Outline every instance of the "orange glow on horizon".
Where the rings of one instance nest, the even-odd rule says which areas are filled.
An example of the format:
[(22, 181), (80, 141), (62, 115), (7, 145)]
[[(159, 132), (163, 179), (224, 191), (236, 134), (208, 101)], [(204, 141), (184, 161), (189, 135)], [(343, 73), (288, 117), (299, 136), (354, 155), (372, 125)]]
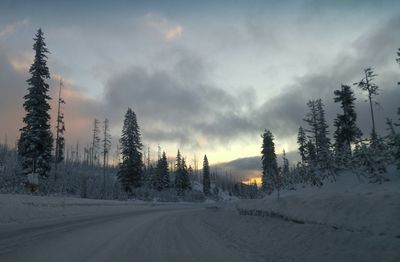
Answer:
[(261, 186), (262, 182), (262, 180), (261, 176), (256, 176), (258, 177), (254, 177), (243, 181), (241, 182), (247, 185), (251, 185), (255, 183), (258, 185), (256, 186)]

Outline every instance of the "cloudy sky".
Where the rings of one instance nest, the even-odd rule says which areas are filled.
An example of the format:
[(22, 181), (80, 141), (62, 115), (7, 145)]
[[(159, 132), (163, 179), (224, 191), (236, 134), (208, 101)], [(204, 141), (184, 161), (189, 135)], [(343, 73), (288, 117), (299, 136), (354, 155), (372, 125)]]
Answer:
[[(189, 160), (207, 153), (211, 163), (220, 163), (259, 155), (262, 131), (269, 128), (276, 137), (277, 150), (296, 151), (296, 134), (307, 109), (305, 105), (308, 99), (323, 98), (331, 127), (339, 107), (333, 103), (333, 91), (343, 83), (351, 84), (360, 79), (364, 68), (373, 67), (378, 75), (377, 82), (382, 91), (377, 99), (381, 105), (377, 110), (377, 124), (381, 132), (385, 131), (385, 117), (395, 117), (396, 109), (399, 105), (400, 91), (396, 84), (400, 77), (400, 69), (395, 62), (396, 51), (400, 46), (400, 1), (255, 1), (35, 1), (1, 0), (0, 6), (0, 136), (7, 136), (10, 143), (17, 138), (23, 114), (22, 99), (27, 87), (28, 69), (33, 60), (32, 39), (39, 26), (43, 29), (50, 53), (48, 61), (52, 76), (51, 91), (55, 98), (59, 78), (64, 78), (65, 114), (68, 144), (88, 143), (93, 118), (109, 118), (112, 125), (112, 134), (115, 140), (119, 138), (124, 114), (129, 106), (137, 113), (145, 145), (150, 145), (154, 157), (158, 144), (172, 156), (179, 147)], [(365, 95), (357, 91), (359, 124), (365, 134), (369, 134), (371, 127)]]

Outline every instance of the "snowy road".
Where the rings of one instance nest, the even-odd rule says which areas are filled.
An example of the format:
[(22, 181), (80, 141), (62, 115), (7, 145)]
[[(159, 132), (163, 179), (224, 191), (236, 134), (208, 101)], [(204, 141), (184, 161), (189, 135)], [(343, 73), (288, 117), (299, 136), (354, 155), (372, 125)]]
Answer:
[(25, 222), (19, 225), (0, 227), (0, 262), (38, 261), (42, 262), (83, 261), (136, 261), (251, 261), (400, 261), (400, 239), (394, 235), (384, 235), (367, 232), (352, 232), (323, 225), (295, 223), (272, 217), (241, 216), (231, 208), (216, 208), (200, 204), (170, 204), (157, 206), (147, 205), (131, 205), (118, 207), (98, 207), (103, 213), (67, 216), (51, 220), (45, 220), (29, 225)]
[(89, 217), (51, 223), (23, 229), (17, 228), (0, 231), (0, 261), (111, 261), (241, 261), (240, 256), (235, 250), (227, 247), (225, 242), (207, 227), (200, 218), (199, 214), (210, 211), (203, 206), (199, 207), (165, 207), (151, 207), (133, 211), (95, 217)]

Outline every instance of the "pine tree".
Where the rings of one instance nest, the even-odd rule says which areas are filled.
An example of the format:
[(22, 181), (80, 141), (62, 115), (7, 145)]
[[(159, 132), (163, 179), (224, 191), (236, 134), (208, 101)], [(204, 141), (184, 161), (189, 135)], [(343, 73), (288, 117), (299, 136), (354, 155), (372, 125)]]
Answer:
[(317, 134), (319, 143), (317, 144), (316, 145), (316, 149), (318, 160), (322, 162), (326, 161), (329, 156), (330, 152), (330, 140), (328, 137), (329, 133), (328, 128), (325, 117), (324, 104), (323, 104), (321, 99), (317, 99), (316, 102), (316, 106), (318, 114), (317, 123)]
[(287, 159), (285, 150), (283, 150), (282, 159), (283, 160), (283, 164), (282, 173), (284, 177), (288, 177), (289, 175), (290, 170), (289, 169), (289, 160)]
[(154, 183), (155, 185), (155, 189), (159, 191), (166, 189), (169, 187), (169, 179), (168, 164), (165, 152), (163, 152), (161, 158), (158, 160), (156, 170), (156, 175)]
[(132, 188), (140, 187), (142, 184), (142, 168), (143, 170), (142, 154), (141, 149), (142, 151), (143, 146), (141, 142), (141, 136), (137, 122), (136, 115), (132, 109), (128, 108), (127, 112), (126, 112), (122, 131), (122, 135), (120, 140), (121, 150), (121, 156), (122, 160), (119, 166), (119, 170), (117, 175), (119, 181), (126, 192), (132, 192)]
[(175, 188), (179, 196), (183, 196), (186, 189), (187, 190), (191, 190), (191, 185), (185, 160), (181, 155), (179, 149), (177, 155), (176, 159), (175, 178)]
[(372, 68), (368, 68), (364, 70), (365, 77), (364, 77), (358, 82), (353, 84), (356, 85), (362, 90), (367, 92), (370, 108), (372, 123), (372, 132), (371, 134), (372, 142), (376, 141), (377, 137), (377, 135), (375, 125), (375, 120), (374, 116), (373, 103), (378, 104), (375, 100), (374, 102), (374, 97), (379, 94), (379, 86), (374, 82), (375, 78), (378, 75), (373, 72)]
[(209, 195), (211, 191), (211, 185), (210, 174), (210, 170), (208, 160), (206, 155), (204, 156), (203, 165), (203, 192), (205, 195)]
[(23, 105), (26, 113), (23, 119), (25, 126), (20, 130), (21, 134), (18, 143), (18, 151), (24, 174), (36, 173), (43, 177), (48, 177), (48, 173), (50, 169), (50, 163), (52, 159), (52, 149), (53, 139), (50, 127), (50, 117), (49, 113), (50, 109), (49, 100), (52, 98), (48, 95), (49, 89), (49, 85), (44, 81), (50, 78), (50, 74), (47, 65), (47, 54), (49, 52), (44, 41), (43, 31), (40, 28), (35, 35), (33, 48), (35, 52), (34, 61), (30, 68), (29, 72), (32, 76), (27, 80), (28, 84), (28, 94), (24, 96), (25, 101)]
[(105, 172), (105, 168), (107, 167), (108, 162), (109, 152), (111, 148), (111, 136), (109, 128), (109, 120), (106, 118), (103, 123), (103, 137), (102, 142), (103, 146), (102, 150), (103, 160), (103, 169)]
[(263, 174), (262, 179), (262, 191), (271, 193), (276, 186), (275, 181), (278, 175), (278, 170), (276, 156), (275, 151), (274, 138), (272, 134), (269, 130), (265, 130), (262, 135), (263, 141), (261, 155), (262, 153), (262, 170)]
[(56, 133), (55, 158), (56, 168), (55, 168), (57, 171), (57, 164), (64, 160), (65, 142), (64, 134), (65, 130), (64, 115), (62, 111), (61, 110), (61, 105), (66, 103), (65, 102), (61, 97), (61, 93), (63, 85), (62, 80), (60, 80), (59, 94), (58, 103), (57, 118)]
[(309, 129), (305, 131), (309, 133), (309, 139), (314, 145), (316, 160), (319, 165), (325, 165), (330, 158), (330, 141), (328, 137), (329, 132), (328, 130), (328, 126), (326, 122), (325, 117), (324, 105), (321, 99), (315, 100), (310, 100), (307, 104), (310, 110), (307, 114), (304, 120), (309, 125)]
[(109, 122), (107, 118), (106, 117), (103, 123), (103, 138), (102, 142), (103, 146), (102, 152), (103, 156), (103, 198), (105, 197), (106, 183), (106, 168), (108, 165), (108, 161), (109, 153), (111, 146), (111, 135), (109, 129)]
[(356, 121), (357, 117), (354, 107), (354, 101), (356, 100), (350, 86), (342, 85), (340, 90), (335, 90), (334, 92), (335, 96), (334, 101), (336, 103), (340, 102), (343, 110), (343, 114), (338, 114), (334, 122), (334, 125), (336, 128), (334, 135), (335, 141), (335, 145), (336, 161), (345, 166), (349, 164), (350, 156), (352, 155), (351, 144), (356, 142), (356, 139), (360, 138), (362, 134), (360, 130), (356, 125)]
[(299, 128), (297, 139), (297, 142), (299, 146), (298, 148), (300, 156), (301, 156), (302, 163), (306, 163), (307, 159), (307, 138), (304, 130), (301, 125)]
[(100, 133), (100, 129), (99, 124), (100, 126), (100, 122), (98, 119), (94, 119), (93, 131), (92, 135), (91, 152), (91, 165), (92, 167), (97, 164), (99, 163), (98, 148), (99, 150), (100, 144), (100, 136), (99, 138)]
[(190, 190), (192, 189), (190, 180), (189, 175), (188, 167), (187, 167), (185, 158), (182, 158), (182, 168), (183, 180), (184, 190)]
[(170, 178), (169, 173), (168, 162), (165, 151), (164, 153), (163, 151), (161, 159), (162, 161), (162, 167), (161, 165), (163, 172), (163, 187), (164, 189), (168, 189), (170, 186)]
[[(400, 47), (397, 52), (397, 56), (396, 61), (400, 66)], [(398, 85), (400, 85), (400, 82), (398, 82)]]
[[(310, 100), (307, 102), (307, 106), (308, 106), (310, 110), (306, 115), (306, 116), (303, 120), (308, 124), (309, 128), (305, 130), (309, 135), (308, 134), (309, 141), (313, 143), (315, 147), (315, 150), (318, 146), (319, 148), (319, 143), (318, 118), (318, 112), (317, 107), (316, 100)], [(316, 156), (318, 154), (317, 150), (316, 152)]]
[(335, 144), (337, 148), (346, 148), (345, 150), (351, 152), (351, 144), (361, 137), (361, 130), (356, 126), (357, 115), (354, 108), (354, 102), (356, 99), (352, 90), (350, 86), (346, 85), (342, 85), (340, 90), (335, 90), (334, 92), (335, 96), (334, 101), (336, 103), (340, 102), (343, 110), (343, 114), (338, 114), (335, 123), (336, 130), (334, 135), (335, 139)]
[(175, 170), (179, 170), (181, 167), (182, 158), (181, 155), (180, 151), (178, 148), (177, 154), (175, 166)]

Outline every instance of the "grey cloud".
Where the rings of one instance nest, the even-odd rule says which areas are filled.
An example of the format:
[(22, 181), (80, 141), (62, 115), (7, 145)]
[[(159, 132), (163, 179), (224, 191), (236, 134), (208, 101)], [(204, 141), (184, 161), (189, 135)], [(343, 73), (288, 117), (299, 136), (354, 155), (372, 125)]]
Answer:
[[(114, 126), (120, 126), (127, 107), (131, 107), (136, 111), (144, 138), (152, 142), (175, 141), (185, 145), (192, 144), (196, 145), (193, 136), (197, 134), (205, 136), (211, 145), (214, 142), (226, 142), (245, 135), (257, 137), (264, 128), (270, 129), (279, 140), (295, 135), (307, 110), (306, 105), (307, 99), (323, 97), (326, 107), (327, 117), (331, 125), (339, 106), (333, 103), (333, 91), (343, 83), (351, 84), (361, 78), (363, 68), (373, 66), (379, 75), (377, 82), (382, 88), (381, 95), (377, 97), (383, 109), (377, 111), (378, 123), (381, 131), (385, 130), (384, 120), (386, 116), (394, 118), (398, 105), (399, 89), (395, 85), (400, 79), (400, 73), (392, 70), (396, 51), (400, 42), (400, 17), (395, 17), (374, 32), (363, 35), (330, 65), (318, 72), (311, 72), (297, 79), (295, 85), (286, 87), (284, 92), (259, 106), (253, 104), (256, 93), (251, 87), (236, 95), (232, 95), (224, 87), (215, 86), (208, 78), (210, 66), (205, 64), (201, 57), (184, 48), (176, 47), (171, 52), (175, 62), (168, 70), (151, 70), (141, 67), (131, 67), (114, 75), (106, 82), (104, 96), (100, 101), (72, 99), (68, 103), (66, 108), (74, 108), (73, 112), (67, 112), (66, 117), (79, 114), (82, 118), (87, 119), (108, 117)], [(0, 98), (2, 112), (10, 102), (21, 101), (26, 91), (26, 75), (13, 70), (8, 61), (4, 50), (0, 50), (0, 89), (2, 94)], [(357, 108), (359, 117), (359, 124), (366, 134), (370, 129), (370, 120), (364, 94), (358, 94)], [(21, 116), (16, 116), (12, 121), (16, 121)], [(165, 55), (166, 60), (171, 58)]]
[[(364, 35), (348, 48), (352, 51), (344, 50), (331, 65), (318, 72), (311, 72), (297, 79), (296, 84), (285, 88), (285, 92), (265, 102), (260, 106), (251, 105), (248, 100), (254, 100), (255, 93), (251, 88), (237, 96), (230, 95), (226, 90), (209, 84), (203, 79), (204, 71), (204, 65), (198, 56), (189, 56), (187, 50), (183, 50), (181, 54), (175, 55), (179, 58), (172, 71), (149, 71), (139, 67), (134, 67), (111, 78), (108, 83), (104, 102), (107, 110), (121, 116), (126, 107), (131, 106), (137, 111), (139, 119), (143, 124), (143, 128), (149, 139), (160, 141), (165, 140), (172, 141), (177, 140), (186, 143), (193, 140), (192, 135), (198, 133), (204, 135), (211, 141), (217, 141), (228, 142), (232, 139), (245, 135), (258, 135), (264, 128), (271, 129), (278, 139), (283, 139), (295, 135), (299, 125), (304, 124), (302, 120), (307, 110), (306, 103), (309, 99), (322, 98), (326, 106), (327, 118), (333, 132), (332, 126), (333, 120), (339, 110), (339, 105), (333, 103), (333, 91), (339, 88), (341, 83), (351, 84), (358, 80), (362, 77), (362, 69), (373, 65), (379, 75), (377, 82), (382, 88), (381, 95), (376, 98), (381, 104), (384, 110), (376, 110), (380, 132), (385, 130), (385, 117), (394, 117), (398, 104), (395, 98), (399, 96), (399, 90), (392, 87), (397, 81), (397, 74), (390, 69), (395, 57), (396, 44), (400, 43), (400, 17), (394, 17), (375, 32)], [(357, 106), (360, 126), (366, 134), (369, 133), (370, 127), (369, 115), (364, 100), (365, 96), (356, 90), (358, 99)], [(192, 74), (193, 82), (187, 81)], [(181, 75), (186, 80), (181, 82)], [(179, 53), (179, 49), (174, 50)]]
[[(347, 49), (341, 54), (332, 65), (320, 72), (313, 72), (298, 79), (296, 85), (287, 88), (287, 91), (269, 101), (266, 101), (260, 108), (257, 113), (258, 120), (265, 126), (269, 128), (280, 137), (296, 134), (298, 126), (302, 124), (302, 119), (307, 111), (306, 103), (309, 99), (322, 98), (326, 106), (327, 117), (332, 129), (332, 123), (339, 109), (339, 105), (333, 103), (333, 91), (339, 88), (341, 83), (343, 83), (351, 85), (362, 78), (364, 68), (372, 66), (379, 75), (376, 80), (377, 84), (381, 87), (381, 95), (377, 96), (376, 100), (382, 105), (382, 109), (377, 109), (376, 113), (379, 131), (384, 133), (385, 127), (385, 117), (395, 118), (396, 109), (399, 105), (398, 100), (400, 93), (399, 88), (394, 88), (400, 76), (400, 68), (398, 72), (393, 72), (392, 68), (395, 62), (395, 53), (400, 42), (400, 15), (391, 19), (376, 31), (362, 36), (351, 47), (352, 54), (350, 55)], [(370, 131), (370, 119), (369, 112), (365, 101), (366, 96), (354, 87), (358, 99), (356, 107), (358, 114), (358, 122), (360, 126), (367, 135)]]
[[(193, 144), (193, 134), (199, 133), (206, 136), (209, 140), (218, 139), (230, 139), (243, 133), (243, 129), (249, 130), (248, 123), (252, 126), (250, 121), (243, 117), (243, 112), (249, 108), (247, 98), (251, 97), (253, 90), (241, 93), (241, 97), (233, 96), (221, 88), (209, 84), (205, 81), (181, 81), (182, 74), (189, 80), (191, 73), (195, 78), (203, 73), (203, 66), (200, 59), (185, 55), (179, 55), (180, 58), (172, 71), (150, 71), (140, 67), (133, 67), (113, 77), (108, 81), (104, 98), (104, 105), (113, 115), (112, 119), (118, 119), (128, 107), (132, 107), (138, 114), (139, 122), (143, 123), (143, 133), (146, 138), (158, 141), (180, 141), (184, 143), (190, 141), (190, 136)], [(187, 66), (191, 64), (197, 64), (193, 68)]]

